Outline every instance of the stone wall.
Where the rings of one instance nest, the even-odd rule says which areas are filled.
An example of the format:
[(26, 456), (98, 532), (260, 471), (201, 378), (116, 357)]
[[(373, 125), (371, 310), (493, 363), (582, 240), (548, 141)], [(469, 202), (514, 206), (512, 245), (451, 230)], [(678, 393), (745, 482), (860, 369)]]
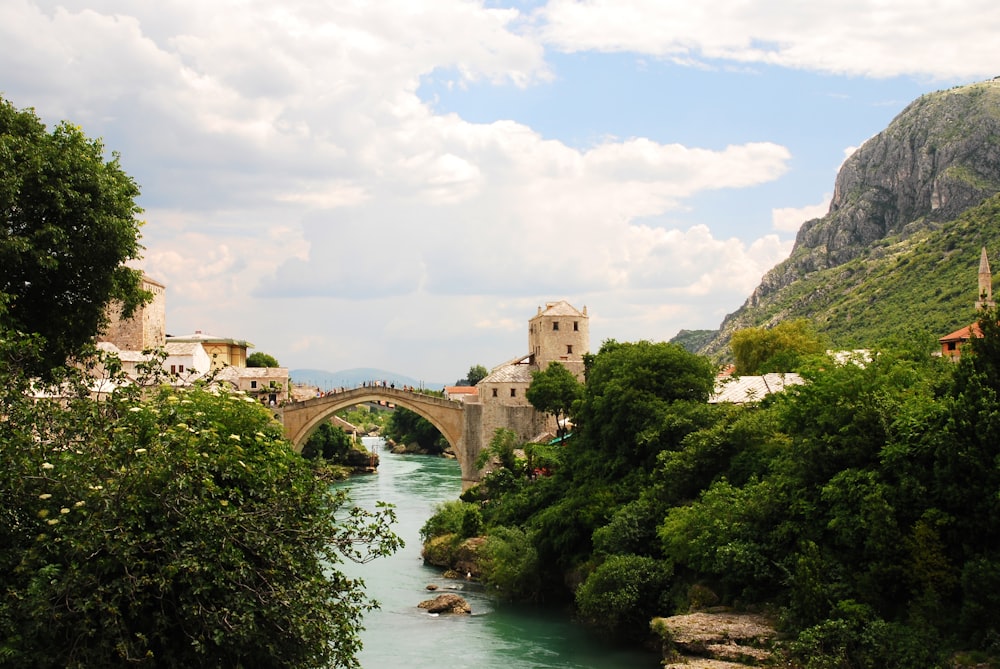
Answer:
[(117, 303), (110, 306), (108, 310), (109, 324), (98, 340), (112, 343), (120, 350), (138, 351), (164, 346), (166, 335), (165, 321), (166, 291), (165, 286), (144, 275), (141, 288), (153, 294), (153, 299), (147, 304), (137, 309), (131, 318), (123, 320), (121, 316), (121, 305)]
[(586, 313), (586, 308), (581, 312), (564, 302), (546, 304), (546, 310), (539, 309), (538, 314), (529, 321), (529, 350), (536, 368), (542, 370), (546, 369), (551, 362), (559, 362), (565, 366), (581, 380), (583, 379), (583, 355), (589, 351), (589, 318)]

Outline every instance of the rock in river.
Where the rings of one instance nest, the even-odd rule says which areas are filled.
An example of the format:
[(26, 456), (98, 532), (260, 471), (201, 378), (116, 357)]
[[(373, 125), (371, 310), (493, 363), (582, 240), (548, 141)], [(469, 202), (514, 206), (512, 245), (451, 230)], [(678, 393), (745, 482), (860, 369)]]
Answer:
[(428, 610), (429, 613), (448, 613), (467, 614), (471, 613), (471, 607), (465, 599), (458, 595), (450, 593), (438, 595), (434, 599), (422, 601), (417, 607)]

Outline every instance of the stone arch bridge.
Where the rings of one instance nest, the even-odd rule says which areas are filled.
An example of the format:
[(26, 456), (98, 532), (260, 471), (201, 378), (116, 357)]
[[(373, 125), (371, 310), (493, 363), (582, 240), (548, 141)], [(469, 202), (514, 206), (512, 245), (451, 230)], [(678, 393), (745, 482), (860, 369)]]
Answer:
[(286, 437), (291, 441), (296, 452), (300, 452), (310, 435), (326, 420), (340, 410), (368, 402), (387, 402), (410, 410), (424, 418), (437, 428), (455, 452), (461, 467), (463, 487), (467, 487), (479, 480), (479, 473), (475, 466), (475, 461), (479, 448), (469, 448), (474, 443), (479, 443), (477, 438), (467, 439), (468, 434), (465, 407), (463, 403), (413, 391), (384, 387), (363, 387), (286, 404), (277, 412), (284, 425)]

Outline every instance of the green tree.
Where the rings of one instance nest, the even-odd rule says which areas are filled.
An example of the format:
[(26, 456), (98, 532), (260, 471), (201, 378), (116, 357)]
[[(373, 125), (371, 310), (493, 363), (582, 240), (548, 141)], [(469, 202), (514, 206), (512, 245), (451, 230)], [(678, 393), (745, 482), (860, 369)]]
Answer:
[(538, 567), (538, 555), (533, 546), (530, 535), (520, 528), (498, 526), (492, 529), (479, 551), (480, 566), (484, 583), (505, 598), (524, 601), (536, 599), (540, 590), (540, 571)]
[(490, 373), (488, 369), (482, 365), (477, 364), (470, 367), (465, 381), (471, 386), (475, 386)]
[(348, 454), (355, 448), (351, 436), (341, 428), (333, 425), (328, 421), (324, 421), (310, 436), (304, 445), (302, 451), (303, 457), (310, 458), (321, 457), (327, 461), (340, 462), (346, 461)]
[(620, 343), (610, 339), (604, 343), (598, 353), (586, 357), (586, 384), (584, 396), (575, 410), (577, 439), (582, 437), (582, 444), (570, 452), (574, 460), (573, 468), (588, 468), (592, 475), (614, 480), (649, 472), (654, 465), (657, 454), (665, 449), (675, 448), (687, 433), (700, 426), (708, 397), (714, 387), (714, 368), (707, 358), (690, 353), (677, 344), (648, 342)]
[(565, 436), (566, 427), (564, 418), (568, 417), (574, 403), (583, 396), (583, 386), (565, 366), (558, 362), (551, 362), (546, 370), (532, 371), (532, 381), (527, 391), (526, 398), (537, 410), (551, 414), (555, 417), (557, 424), (557, 433), (559, 437)]
[(398, 407), (392, 411), (386, 426), (386, 436), (398, 443), (405, 444), (416, 444), (422, 450), (432, 454), (440, 454), (448, 448), (448, 443), (437, 428), (427, 420), (415, 412), (402, 407)]
[(88, 139), (79, 128), (64, 121), (49, 132), (31, 109), (19, 111), (0, 97), (0, 216), (4, 225), (0, 241), (0, 295), (4, 296), (8, 308), (0, 313), (0, 324), (8, 330), (43, 337), (31, 372), (44, 375), (79, 353), (107, 323), (107, 308), (114, 302), (126, 317), (150, 297), (141, 287), (141, 272), (124, 264), (140, 257), (138, 186), (121, 168), (117, 153), (106, 162), (102, 142)]
[(748, 328), (734, 332), (730, 342), (730, 347), (734, 358), (737, 375), (750, 375), (774, 372), (786, 372), (797, 371), (808, 357), (822, 354), (825, 348), (821, 340), (808, 321), (803, 318), (779, 323), (771, 328)]
[(613, 555), (592, 571), (576, 592), (575, 599), (581, 615), (592, 624), (615, 632), (624, 637), (639, 640), (646, 638), (649, 621), (667, 607), (666, 594), (669, 590), (672, 568), (671, 563), (635, 555)]
[(257, 351), (247, 356), (246, 363), (246, 367), (256, 367), (275, 368), (280, 367), (277, 359), (269, 354)]
[[(373, 515), (347, 508), (346, 497), (315, 476), (308, 462), (295, 455), (268, 411), (247, 396), (197, 388), (183, 391), (126, 384), (100, 401), (91, 400), (89, 380), (70, 370), (41, 397), (31, 394), (32, 383), (23, 375), (1, 366), (0, 381), (4, 419), (0, 424), (0, 515), (0, 580), (5, 586), (0, 605), (0, 665), (37, 667), (158, 666), (355, 667), (362, 613), (373, 605), (364, 595), (362, 582), (345, 577), (335, 566), (346, 559), (363, 561), (393, 551), (399, 542), (388, 528), (394, 513), (385, 507)], [(3, 332), (0, 347), (30, 348), (32, 342)]]
[(520, 474), (523, 470), (523, 465), (519, 465), (515, 452), (522, 444), (514, 431), (506, 428), (497, 428), (487, 447), (478, 454), (476, 460), (476, 467), (482, 469), (495, 458), (501, 468)]

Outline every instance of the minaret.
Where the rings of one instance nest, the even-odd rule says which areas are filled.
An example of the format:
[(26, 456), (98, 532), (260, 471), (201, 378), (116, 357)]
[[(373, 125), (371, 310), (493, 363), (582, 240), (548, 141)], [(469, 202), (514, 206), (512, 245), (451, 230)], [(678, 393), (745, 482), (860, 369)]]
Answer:
[(992, 277), (986, 250), (985, 245), (981, 252), (981, 256), (978, 277), (979, 298), (976, 304), (976, 308), (980, 309), (994, 306), (994, 302), (992, 298)]

